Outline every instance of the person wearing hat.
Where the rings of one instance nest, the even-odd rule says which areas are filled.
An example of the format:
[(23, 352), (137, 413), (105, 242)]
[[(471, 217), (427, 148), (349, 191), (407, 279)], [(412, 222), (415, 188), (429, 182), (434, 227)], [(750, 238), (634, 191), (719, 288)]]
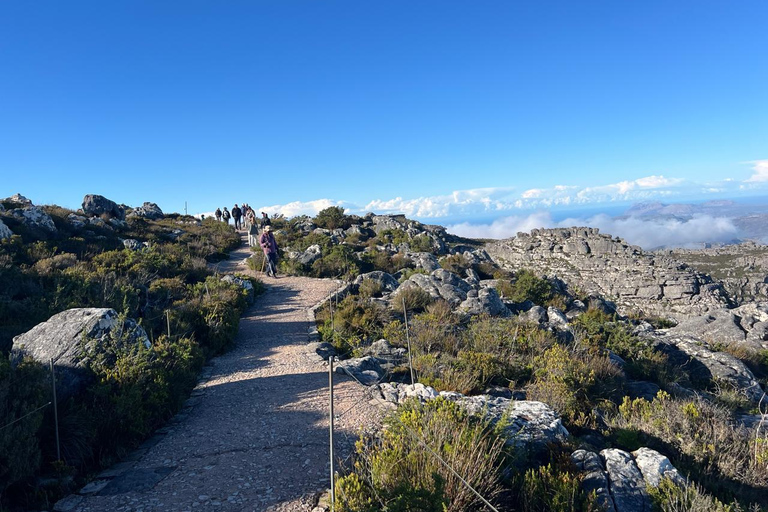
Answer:
[(259, 239), (259, 243), (263, 250), (265, 256), (266, 266), (266, 274), (272, 277), (277, 277), (276, 272), (276, 268), (278, 248), (273, 234), (271, 230), (271, 225), (266, 225)]

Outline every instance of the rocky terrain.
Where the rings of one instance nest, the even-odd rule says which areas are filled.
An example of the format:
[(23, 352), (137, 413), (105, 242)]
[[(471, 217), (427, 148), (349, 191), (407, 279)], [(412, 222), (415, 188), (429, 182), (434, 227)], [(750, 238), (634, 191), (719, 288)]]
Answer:
[(519, 232), (517, 237), (488, 244), (485, 249), (500, 264), (508, 268), (528, 268), (564, 282), (573, 289), (588, 293), (596, 293), (612, 300), (624, 314), (635, 311), (650, 315), (682, 317), (693, 314), (700, 314), (713, 309), (730, 306), (731, 301), (723, 286), (708, 275), (666, 254), (647, 253), (617, 237), (601, 233), (595, 228), (559, 228), (555, 229), (533, 229), (530, 234)]
[[(670, 489), (688, 488), (716, 506), (708, 491), (726, 500), (763, 503), (768, 481), (768, 454), (765, 450), (766, 388), (768, 381), (768, 303), (759, 302), (762, 246), (750, 245), (691, 251), (647, 252), (594, 228), (542, 229), (487, 244), (452, 236), (442, 228), (391, 215), (348, 216), (333, 207), (314, 218), (276, 219), (273, 225), (282, 253), (280, 272), (316, 277), (339, 277), (343, 281), (323, 303), (312, 309), (321, 341), (300, 348), (323, 360), (337, 356), (336, 372), (349, 377), (394, 414), (415, 406), (409, 418), (448, 411), (449, 422), (461, 417), (451, 407), (487, 422), (504, 445), (507, 459), (516, 463), (500, 472), (516, 475), (498, 483), (514, 491), (496, 504), (507, 510), (519, 510), (550, 499), (538, 486), (553, 474), (577, 483), (582, 501), (590, 494), (603, 509), (621, 512), (650, 511)], [(186, 286), (175, 273), (177, 263), (154, 261), (180, 241), (212, 262), (220, 255), (180, 220), (171, 221), (151, 202), (132, 209), (99, 196), (86, 196), (79, 212), (35, 206), (19, 195), (1, 201), (0, 249), (27, 265), (22, 269), (39, 282), (54, 278), (70, 286), (84, 269), (102, 276), (125, 265), (135, 280), (134, 319), (120, 316), (106, 305), (65, 309), (15, 335), (11, 357), (15, 366), (25, 357), (47, 364), (53, 358), (61, 370), (64, 398), (83, 393), (96, 383), (91, 357), (105, 377), (120, 375), (119, 353), (152, 354), (147, 364), (166, 356), (164, 347), (154, 343), (164, 330), (163, 308), (203, 316), (193, 324), (168, 316), (168, 334), (197, 324), (200, 337), (214, 332), (217, 313), (253, 298), (254, 282), (244, 276), (205, 277), (198, 260), (184, 260), (185, 267), (199, 284)], [(356, 464), (340, 486), (358, 495), (337, 502), (339, 509), (393, 491), (373, 482), (362, 468), (374, 468), (382, 442), (361, 443)], [(54, 247), (66, 232), (107, 243), (110, 255), (85, 262)], [(50, 251), (29, 252), (19, 240), (50, 243)], [(219, 285), (230, 303), (206, 304)], [(258, 272), (260, 253), (239, 262)], [(735, 268), (750, 269), (749, 280), (738, 285)], [(213, 233), (232, 230), (210, 219), (205, 226)], [(122, 299), (112, 291), (104, 296), (117, 305)], [(307, 280), (296, 282), (313, 289), (319, 282)], [(3, 299), (12, 304), (22, 295), (16, 293)], [(405, 454), (419, 444), (396, 447)], [(20, 279), (6, 268), (5, 280)], [(248, 499), (275, 501), (256, 493)], [(182, 351), (186, 339), (174, 337)], [(494, 481), (490, 473), (477, 481)]]
[(711, 276), (722, 283), (729, 295), (738, 303), (768, 300), (768, 246), (750, 241), (746, 241), (739, 244), (721, 245), (699, 249), (678, 249), (658, 251), (658, 253), (677, 259)]

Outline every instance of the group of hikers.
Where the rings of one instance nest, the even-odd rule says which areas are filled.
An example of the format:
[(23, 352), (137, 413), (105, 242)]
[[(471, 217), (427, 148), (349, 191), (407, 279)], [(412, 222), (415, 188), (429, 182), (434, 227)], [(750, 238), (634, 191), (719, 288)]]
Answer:
[(217, 221), (222, 221), (228, 224), (231, 217), (234, 221), (234, 226), (236, 230), (248, 230), (250, 237), (258, 233), (260, 226), (262, 232), (258, 238), (258, 242), (264, 253), (264, 269), (267, 275), (276, 278), (278, 274), (276, 270), (278, 250), (276, 241), (271, 229), (271, 222), (269, 216), (266, 212), (261, 212), (261, 217), (258, 227), (256, 221), (256, 213), (248, 204), (244, 203), (240, 208), (236, 203), (230, 212), (225, 206), (223, 209), (216, 208), (215, 215)]

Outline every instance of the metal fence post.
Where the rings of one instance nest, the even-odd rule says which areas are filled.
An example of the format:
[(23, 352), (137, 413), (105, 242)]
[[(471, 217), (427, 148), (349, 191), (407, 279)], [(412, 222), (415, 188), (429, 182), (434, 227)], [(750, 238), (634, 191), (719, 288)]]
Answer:
[(408, 323), (407, 311), (405, 301), (405, 297), (403, 297), (402, 300), (404, 316), (405, 327), (406, 335), (408, 350), (408, 355), (410, 371), (411, 381), (412, 386), (416, 383), (414, 373), (412, 362), (411, 344), (410, 341)]
[(333, 512), (335, 508), (335, 486), (334, 463), (334, 408), (333, 385), (333, 368), (334, 356), (329, 356), (329, 392), (330, 396), (329, 421), (329, 427), (330, 443), (329, 447), (330, 459), (330, 488), (331, 512)]
[(54, 411), (55, 433), (57, 456), (57, 461), (61, 460), (59, 435), (58, 416), (57, 406), (56, 385), (54, 365), (54, 361), (52, 357), (50, 360), (50, 367), (52, 382), (53, 404)]

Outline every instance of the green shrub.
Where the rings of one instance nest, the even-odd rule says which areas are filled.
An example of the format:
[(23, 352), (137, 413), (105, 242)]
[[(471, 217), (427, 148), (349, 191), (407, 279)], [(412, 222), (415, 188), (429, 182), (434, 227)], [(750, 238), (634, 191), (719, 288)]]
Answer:
[[(436, 458), (432, 451), (438, 454), (460, 475), (482, 495), (492, 502), (498, 499), (501, 489), (498, 469), (502, 459), (503, 439), (497, 437), (490, 425), (479, 418), (471, 417), (454, 403), (437, 398), (424, 404), (413, 402), (405, 404), (386, 420), (386, 425), (377, 438), (362, 438), (357, 444), (357, 456), (352, 474), (341, 479), (338, 487), (336, 509), (345, 511), (362, 510), (385, 510), (466, 511), (482, 510), (485, 504)], [(363, 504), (363, 509), (352, 508), (356, 504)], [(430, 448), (425, 449), (422, 442)]]
[(546, 403), (562, 415), (566, 421), (577, 426), (582, 426), (590, 424), (590, 414), (592, 409), (591, 394), (597, 382), (595, 371), (588, 362), (576, 356), (564, 347), (556, 344), (534, 360), (534, 379), (528, 388), (528, 398)]
[(554, 293), (551, 285), (547, 280), (537, 277), (533, 272), (523, 269), (518, 272), (514, 283), (510, 285), (509, 295), (506, 294), (507, 290), (503, 290), (505, 298), (517, 303), (521, 303), (529, 300), (538, 305), (544, 305), (552, 298)]
[(322, 209), (314, 219), (314, 223), (319, 226), (326, 229), (347, 228), (351, 225), (349, 219), (344, 213), (344, 208), (335, 206)]
[(438, 262), (441, 267), (442, 268), (463, 277), (465, 271), (471, 266), (461, 254), (453, 254), (441, 258)]
[(364, 298), (381, 297), (383, 290), (382, 284), (378, 281), (371, 279), (364, 279), (360, 285), (358, 292), (360, 296)]
[(409, 243), (411, 251), (416, 252), (433, 252), (434, 248), (432, 240), (429, 236), (425, 234), (414, 236)]
[(403, 283), (414, 274), (423, 274), (427, 275), (429, 274), (425, 269), (419, 268), (404, 268), (401, 273), (401, 276), (398, 280), (399, 283)]
[(614, 317), (596, 309), (590, 309), (586, 312), (573, 320), (573, 325), (581, 342), (593, 347), (610, 350), (626, 361), (625, 370), (630, 378), (641, 380), (648, 380), (663, 385), (674, 380), (679, 380), (685, 376), (683, 372), (672, 367), (666, 355), (657, 351), (647, 342), (632, 334), (628, 325), (619, 321)]
[(569, 468), (548, 464), (527, 470), (520, 480), (518, 495), (517, 499), (520, 505), (520, 509), (525, 512), (597, 512), (603, 509), (598, 505), (594, 494), (588, 495), (581, 490), (581, 476)]

